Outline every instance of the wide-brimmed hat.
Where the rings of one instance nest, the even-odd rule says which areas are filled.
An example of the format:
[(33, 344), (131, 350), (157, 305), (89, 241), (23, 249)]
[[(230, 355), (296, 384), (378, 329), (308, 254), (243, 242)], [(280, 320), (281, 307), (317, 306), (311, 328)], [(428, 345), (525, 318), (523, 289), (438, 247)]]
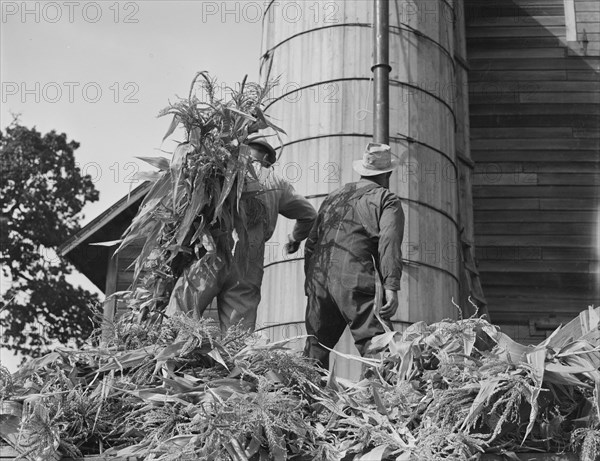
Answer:
[(373, 176), (393, 171), (400, 164), (399, 159), (392, 154), (390, 146), (386, 144), (376, 143), (369, 143), (367, 146), (362, 159), (353, 161), (353, 169), (362, 176)]
[(258, 146), (263, 148), (267, 153), (267, 160), (271, 165), (275, 163), (277, 159), (277, 154), (275, 149), (267, 142), (263, 136), (258, 135), (252, 136), (252, 135), (248, 137), (246, 142), (248, 146)]

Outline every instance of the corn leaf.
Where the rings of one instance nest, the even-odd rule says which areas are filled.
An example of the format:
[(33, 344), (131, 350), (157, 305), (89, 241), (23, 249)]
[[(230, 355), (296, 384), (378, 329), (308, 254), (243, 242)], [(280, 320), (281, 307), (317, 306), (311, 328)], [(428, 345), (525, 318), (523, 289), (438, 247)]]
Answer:
[(220, 194), (215, 210), (213, 220), (211, 224), (214, 224), (221, 216), (221, 211), (225, 202), (229, 195), (235, 182), (236, 177), (235, 172), (235, 167), (230, 163), (227, 169), (225, 176), (225, 180), (224, 187)]
[(179, 191), (183, 188), (182, 179), (185, 162), (188, 154), (192, 152), (195, 148), (189, 143), (182, 143), (175, 149), (169, 168), (171, 174), (172, 190), (172, 201), (175, 212), (177, 209), (177, 205), (179, 202)]
[(222, 365), (225, 369), (229, 371), (229, 368), (218, 350), (219, 349), (212, 349), (207, 355), (212, 358), (218, 363)]
[(544, 347), (538, 347), (533, 351), (528, 353), (526, 357), (528, 362), (532, 368), (532, 376), (534, 379), (534, 388), (529, 400), (530, 405), (531, 407), (529, 420), (523, 441), (525, 440), (533, 428), (538, 414), (538, 397), (541, 390), (544, 379), (545, 365), (545, 361), (547, 349)]
[(163, 141), (171, 135), (175, 130), (180, 123), (180, 118), (176, 115), (174, 115), (174, 116), (167, 130), (167, 131), (163, 137), (162, 141)]
[(357, 461), (381, 461), (389, 445), (381, 445), (371, 450), (363, 455), (359, 457)]
[(161, 176), (162, 176), (160, 172), (150, 171), (142, 171), (140, 172), (136, 172), (131, 178), (132, 180), (139, 181), (146, 181), (155, 182), (159, 180)]
[(168, 159), (163, 157), (143, 157), (139, 156), (135, 158), (137, 158), (146, 162), (162, 171), (165, 171), (169, 169), (169, 167), (170, 163)]
[(183, 219), (178, 227), (176, 237), (176, 245), (182, 245), (186, 236), (187, 236), (194, 220), (199, 214), (201, 210), (206, 204), (206, 197), (204, 189), (203, 176), (200, 172), (196, 177), (193, 192), (191, 197), (191, 201), (186, 210)]
[(545, 364), (545, 372), (549, 372), (548, 371), (560, 374), (570, 373), (571, 374), (584, 373), (588, 372), (597, 371), (591, 364), (569, 365), (565, 365), (558, 363), (554, 363), (550, 362)]
[(466, 430), (476, 422), (482, 415), (482, 411), (487, 402), (492, 398), (500, 381), (499, 379), (489, 379), (479, 383), (480, 385), (479, 391), (470, 407), (469, 412), (462, 425), (461, 430)]

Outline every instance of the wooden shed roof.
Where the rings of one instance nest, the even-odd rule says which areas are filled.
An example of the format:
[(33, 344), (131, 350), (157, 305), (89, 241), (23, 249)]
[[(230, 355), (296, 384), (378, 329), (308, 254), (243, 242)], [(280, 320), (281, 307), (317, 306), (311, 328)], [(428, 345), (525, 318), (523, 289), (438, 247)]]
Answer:
[(64, 257), (100, 289), (104, 292), (106, 284), (107, 265), (115, 246), (108, 246), (90, 245), (94, 243), (111, 241), (119, 239), (136, 214), (143, 199), (150, 189), (152, 183), (146, 181), (118, 201), (84, 227), (58, 248), (59, 255)]

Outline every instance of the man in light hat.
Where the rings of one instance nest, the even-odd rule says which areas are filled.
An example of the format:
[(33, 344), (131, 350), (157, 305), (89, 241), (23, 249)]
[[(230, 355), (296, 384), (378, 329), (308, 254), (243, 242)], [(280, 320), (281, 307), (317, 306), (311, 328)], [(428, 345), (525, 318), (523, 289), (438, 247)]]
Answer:
[(385, 303), (378, 313), (383, 319), (390, 319), (397, 310), (402, 268), (401, 248), (404, 226), (404, 216), (399, 197), (388, 190), (391, 173), (398, 165), (398, 159), (393, 156), (388, 145), (376, 143), (369, 143), (362, 160), (353, 161), (353, 169), (362, 176), (360, 181), (348, 184), (330, 194), (321, 205), (316, 221), (307, 240), (305, 251), (305, 290), (307, 297), (306, 326), (309, 336), (304, 350), (306, 356), (316, 359), (323, 368), (329, 369), (329, 349), (335, 346), (348, 324), (358, 350), (364, 356), (372, 337), (385, 332), (374, 311), (375, 279), (380, 273), (385, 295)]
[(186, 271), (179, 279), (174, 289), (176, 296), (172, 296), (166, 311), (167, 315), (172, 315), (182, 310), (192, 311), (196, 317), (200, 317), (215, 298), (220, 325), (223, 332), (233, 325), (240, 324), (243, 329), (254, 331), (258, 307), (261, 297), (261, 287), (264, 270), (265, 242), (271, 238), (274, 232), (279, 214), (297, 221), (284, 246), (285, 253), (291, 254), (297, 251), (302, 240), (306, 239), (316, 218), (316, 211), (306, 198), (296, 192), (291, 184), (271, 169), (276, 160), (276, 151), (261, 135), (253, 135), (246, 142), (249, 148), (256, 179), (248, 175), (245, 186), (245, 192), (254, 192), (246, 201), (247, 219), (247, 248), (240, 251), (237, 247), (231, 265), (222, 267), (218, 272), (200, 280), (194, 280), (199, 290), (185, 290)]

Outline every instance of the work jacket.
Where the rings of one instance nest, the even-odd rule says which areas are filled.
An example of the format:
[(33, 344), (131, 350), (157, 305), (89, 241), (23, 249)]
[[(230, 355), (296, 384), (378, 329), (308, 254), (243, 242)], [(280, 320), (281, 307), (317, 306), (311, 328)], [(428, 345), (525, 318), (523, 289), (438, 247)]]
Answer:
[(316, 210), (305, 197), (297, 193), (290, 183), (271, 169), (262, 167), (258, 162), (253, 162), (254, 169), (257, 175), (258, 182), (254, 179), (247, 182), (246, 191), (256, 192), (256, 198), (263, 203), (266, 215), (264, 225), (264, 241), (270, 240), (274, 232), (279, 214), (289, 219), (296, 220), (291, 237), (296, 241), (301, 241), (307, 238), (317, 215)]
[(383, 287), (390, 290), (399, 290), (402, 271), (402, 256), (401, 249), (404, 226), (404, 215), (399, 197), (385, 188), (369, 180), (362, 179), (357, 182), (348, 184), (330, 194), (321, 205), (317, 218), (306, 243), (305, 254), (306, 290), (310, 288), (311, 283), (330, 284), (340, 283), (345, 289), (362, 291), (368, 293), (375, 292), (375, 264), (380, 274)]

